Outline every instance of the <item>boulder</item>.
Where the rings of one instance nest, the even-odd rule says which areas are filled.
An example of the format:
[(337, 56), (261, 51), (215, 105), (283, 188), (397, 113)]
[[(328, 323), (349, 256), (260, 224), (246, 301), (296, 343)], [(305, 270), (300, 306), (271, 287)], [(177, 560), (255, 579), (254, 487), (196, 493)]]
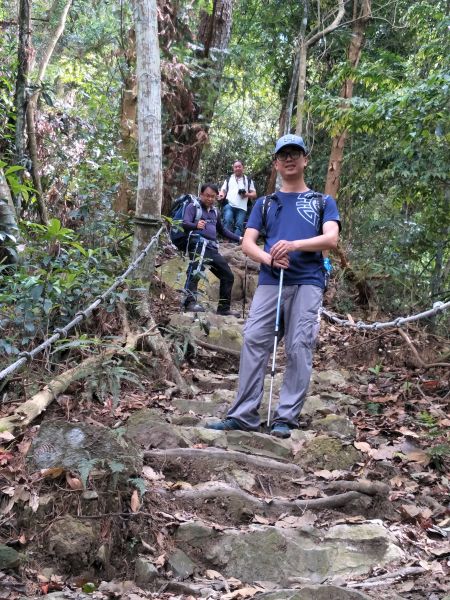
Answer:
[(29, 466), (32, 470), (56, 468), (61, 468), (81, 474), (82, 481), (86, 481), (88, 474), (93, 468), (107, 472), (113, 475), (114, 483), (119, 479), (126, 482), (132, 476), (140, 473), (142, 469), (142, 458), (138, 450), (133, 443), (125, 439), (116, 431), (103, 427), (79, 423), (68, 423), (64, 421), (45, 422), (40, 428), (38, 435), (34, 439), (27, 457)]
[[(201, 313), (200, 320), (194, 318), (193, 313), (177, 313), (172, 315), (170, 321), (170, 326), (176, 328), (183, 330), (188, 330), (190, 335), (198, 339), (213, 345), (236, 351), (240, 351), (242, 344), (242, 320), (232, 316), (226, 317), (218, 315), (213, 312)], [(208, 335), (204, 332), (206, 328)]]
[(352, 439), (354, 439), (356, 435), (356, 429), (352, 422), (347, 417), (333, 414), (330, 414), (321, 419), (317, 419), (312, 422), (312, 428), (318, 431), (325, 432), (331, 436), (335, 435), (337, 437)]
[(157, 569), (152, 562), (144, 557), (138, 557), (135, 562), (135, 581), (138, 586), (144, 589), (150, 584), (154, 582), (158, 578), (159, 574)]
[(326, 435), (319, 435), (304, 445), (295, 456), (295, 462), (301, 466), (310, 468), (316, 470), (322, 469), (335, 470), (348, 470), (352, 468), (354, 464), (362, 460), (362, 455), (353, 445), (346, 445), (336, 438), (332, 438)]
[(173, 577), (183, 580), (191, 576), (194, 572), (196, 565), (182, 550), (177, 549), (168, 557), (167, 566), (172, 572)]
[(298, 590), (287, 589), (263, 594), (258, 598), (266, 600), (372, 600), (369, 596), (359, 591), (330, 585), (305, 585), (302, 589)]
[(0, 543), (0, 570), (12, 569), (20, 565), (20, 555), (17, 551), (10, 547)]
[(384, 526), (375, 524), (333, 526), (328, 532), (310, 527), (287, 529), (275, 527), (252, 525), (246, 531), (231, 529), (219, 532), (202, 524), (187, 523), (180, 525), (175, 534), (175, 541), (193, 560), (207, 568), (216, 569), (226, 577), (234, 577), (249, 583), (256, 581), (271, 581), (281, 584), (286, 583), (293, 578), (306, 578), (315, 583), (319, 583), (332, 576), (358, 575), (370, 572), (373, 568), (388, 564), (404, 557), (402, 550), (395, 544), (395, 540)]
[(63, 561), (69, 565), (72, 572), (76, 572), (85, 567), (91, 563), (95, 554), (95, 544), (98, 537), (93, 527), (78, 520), (69, 515), (67, 515), (53, 523), (48, 533), (48, 551), (56, 557), (58, 561)]

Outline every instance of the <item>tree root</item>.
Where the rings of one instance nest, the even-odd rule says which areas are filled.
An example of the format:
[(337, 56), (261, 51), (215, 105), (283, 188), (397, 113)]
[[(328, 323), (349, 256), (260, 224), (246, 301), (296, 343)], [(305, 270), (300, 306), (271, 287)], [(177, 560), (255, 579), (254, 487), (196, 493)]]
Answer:
[(407, 333), (400, 328), (398, 328), (398, 332), (407, 344), (411, 350), (420, 367), (426, 369), (440, 367), (446, 368), (450, 367), (450, 363), (432, 363), (428, 364), (423, 361), (413, 343), (411, 339), (407, 334)]
[(348, 481), (339, 480), (341, 481), (330, 482), (325, 488), (326, 491), (355, 491), (365, 495), (387, 497), (391, 490), (390, 486), (381, 482), (376, 482), (368, 480)]
[(307, 509), (312, 510), (331, 509), (340, 507), (345, 505), (351, 501), (360, 498), (365, 495), (358, 492), (351, 491), (328, 497), (304, 500), (291, 500), (274, 498), (261, 500), (250, 494), (240, 489), (221, 483), (213, 486), (209, 483), (192, 489), (175, 491), (175, 497), (185, 500), (205, 501), (220, 498), (236, 499), (244, 502), (246, 506), (254, 511), (265, 513), (270, 512), (290, 512), (297, 510), (302, 513)]
[(195, 343), (204, 348), (210, 350), (227, 354), (231, 355), (231, 356), (239, 358), (240, 356), (240, 351), (218, 346), (204, 341), (197, 338), (195, 338)]
[(261, 456), (257, 456), (237, 451), (225, 450), (214, 448), (208, 448), (204, 449), (196, 448), (172, 448), (170, 449), (165, 449), (149, 450), (144, 452), (144, 457), (151, 458), (163, 458), (161, 459), (173, 458), (203, 460), (217, 459), (223, 461), (232, 461), (241, 464), (263, 468), (265, 470), (269, 469), (283, 472), (298, 476), (304, 475), (303, 469), (292, 463), (281, 462)]

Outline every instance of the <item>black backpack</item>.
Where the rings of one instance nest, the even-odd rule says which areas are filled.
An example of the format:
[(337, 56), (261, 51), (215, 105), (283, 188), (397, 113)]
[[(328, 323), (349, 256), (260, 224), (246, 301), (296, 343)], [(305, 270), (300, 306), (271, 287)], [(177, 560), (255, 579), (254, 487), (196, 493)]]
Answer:
[[(186, 194), (177, 198), (174, 202), (171, 209), (170, 216), (174, 222), (170, 229), (170, 237), (173, 244), (180, 250), (185, 251), (187, 246), (188, 234), (183, 228), (182, 223), (186, 209), (189, 204), (193, 204), (196, 208), (195, 222), (197, 222), (201, 219), (202, 213), (202, 209), (199, 198), (191, 194)], [(217, 217), (218, 213), (216, 206), (214, 207)]]

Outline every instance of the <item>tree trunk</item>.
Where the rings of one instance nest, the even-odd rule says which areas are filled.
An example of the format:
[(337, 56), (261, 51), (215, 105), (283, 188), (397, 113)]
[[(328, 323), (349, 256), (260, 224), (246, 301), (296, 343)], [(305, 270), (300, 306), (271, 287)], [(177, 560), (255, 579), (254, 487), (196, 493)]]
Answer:
[(37, 88), (33, 93), (28, 102), (26, 117), (27, 122), (28, 144), (29, 153), (31, 161), (31, 172), (34, 186), (37, 192), (37, 202), (40, 219), (42, 224), (48, 224), (48, 215), (42, 188), (40, 172), (40, 166), (38, 152), (38, 148), (35, 125), (35, 117), (40, 95), (40, 88), (45, 76), (48, 65), (55, 49), (56, 45), (64, 30), (68, 14), (73, 0), (67, 0), (63, 8), (57, 25), (55, 29), (51, 34), (47, 45), (44, 50), (38, 69), (38, 74), (34, 84)]
[[(122, 72), (122, 79), (123, 83), (120, 107), (120, 151), (124, 162), (127, 163), (135, 159), (137, 148), (137, 129), (136, 125), (137, 105), (137, 89), (135, 68), (136, 62), (136, 37), (134, 27), (128, 33), (126, 48), (123, 48), (124, 52), (125, 66)], [(132, 192), (127, 173), (124, 173), (117, 194), (113, 202), (113, 209), (117, 212), (126, 214), (131, 209), (135, 209)]]
[[(364, 39), (365, 30), (371, 15), (371, 0), (362, 0), (361, 8), (358, 16), (358, 5), (357, 0), (355, 0), (353, 29), (348, 54), (348, 61), (352, 69), (356, 68), (360, 60)], [(340, 181), (345, 144), (348, 131), (344, 130), (333, 138), (325, 186), (325, 193), (330, 195), (336, 198), (340, 187)], [(354, 79), (350, 78), (345, 81), (341, 93), (342, 107), (348, 107), (353, 94)]]
[[(135, 257), (143, 251), (160, 224), (162, 196), (162, 150), (161, 127), (161, 81), (156, 0), (135, 0), (134, 8), (136, 39), (137, 67), (136, 73), (138, 92), (138, 145), (139, 157), (138, 184), (136, 206), (136, 225), (133, 246), (133, 253)], [(136, 276), (147, 280), (154, 266), (154, 252), (148, 255), (139, 265)]]
[[(26, 114), (28, 99), (28, 83), (30, 67), (30, 62), (32, 58), (31, 31), (31, 0), (20, 0), (19, 5), (18, 23), (19, 27), (18, 48), (18, 65), (15, 95), (16, 123), (15, 134), (15, 152), (14, 161), (16, 164), (25, 166), (27, 161), (25, 135), (26, 123)], [(21, 205), (21, 199), (18, 195), (14, 200), (19, 213)], [(18, 173), (19, 180), (22, 176)]]
[(2, 169), (0, 167), (0, 265), (5, 264), (12, 264), (17, 262), (16, 247), (16, 242), (18, 231), (15, 209), (12, 199), (11, 194), (6, 178)]
[(166, 176), (165, 185), (169, 193), (164, 205), (164, 213), (170, 208), (170, 196), (176, 196), (183, 192), (197, 192), (198, 184), (198, 170), (202, 152), (208, 140), (208, 134), (216, 103), (220, 93), (220, 85), (225, 55), (224, 51), (228, 46), (231, 33), (233, 0), (214, 0), (212, 13), (203, 13), (199, 28), (198, 43), (203, 47), (197, 54), (201, 69), (208, 70), (208, 77), (198, 77), (194, 79), (194, 86), (191, 92), (195, 100), (192, 104), (190, 114), (182, 110), (172, 117), (171, 129), (178, 138), (168, 149), (167, 160), (170, 166)]
[[(324, 27), (316, 28), (310, 33), (308, 37), (300, 38), (299, 53), (300, 51), (300, 61), (297, 103), (297, 117), (296, 134), (302, 136), (304, 108), (304, 102), (306, 90), (306, 84), (307, 54), (309, 49), (328, 34), (338, 28), (344, 16), (345, 12), (344, 0), (337, 0), (337, 12), (336, 16), (328, 26)], [(328, 18), (331, 18), (331, 13), (329, 13)], [(327, 17), (323, 19), (326, 21)]]

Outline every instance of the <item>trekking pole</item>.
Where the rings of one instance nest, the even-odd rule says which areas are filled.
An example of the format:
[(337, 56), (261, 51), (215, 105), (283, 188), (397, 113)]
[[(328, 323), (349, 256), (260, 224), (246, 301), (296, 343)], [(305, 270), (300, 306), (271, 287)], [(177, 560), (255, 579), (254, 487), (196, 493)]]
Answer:
[(242, 316), (245, 320), (246, 299), (247, 285), (247, 275), (248, 259), (246, 255), (245, 262), (244, 272), (243, 291), (243, 303)]
[(270, 429), (271, 415), (271, 409), (273, 389), (275, 371), (276, 357), (277, 345), (278, 341), (280, 320), (282, 288), (283, 286), (284, 269), (280, 269), (280, 273), (278, 295), (276, 313), (275, 331), (271, 375), (269, 398), (268, 414), (267, 419), (267, 428)]

